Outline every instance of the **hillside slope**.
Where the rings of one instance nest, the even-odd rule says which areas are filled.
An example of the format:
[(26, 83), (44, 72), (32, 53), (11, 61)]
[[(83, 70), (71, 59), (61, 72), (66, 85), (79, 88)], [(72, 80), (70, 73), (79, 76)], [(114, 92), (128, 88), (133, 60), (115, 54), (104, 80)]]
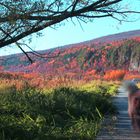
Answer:
[(38, 73), (42, 73), (47, 75), (51, 75), (53, 76), (58, 74), (61, 75), (65, 74), (72, 75), (77, 78), (81, 77), (83, 73), (91, 73), (89, 72), (104, 74), (106, 71), (114, 69), (121, 69), (129, 71), (133, 71), (140, 72), (140, 30), (136, 30), (138, 31), (132, 31), (104, 37), (81, 43), (70, 45), (65, 46), (61, 48), (51, 49), (53, 50), (42, 51), (40, 52), (46, 54), (46, 56), (50, 55), (50, 51), (52, 56), (54, 56), (60, 52), (60, 56), (48, 59), (43, 58), (45, 59), (40, 58), (30, 55), (35, 62), (31, 65), (24, 54), (18, 54), (2, 57), (1, 58), (0, 64), (4, 70), (12, 72), (24, 72), (29, 73), (33, 72)]

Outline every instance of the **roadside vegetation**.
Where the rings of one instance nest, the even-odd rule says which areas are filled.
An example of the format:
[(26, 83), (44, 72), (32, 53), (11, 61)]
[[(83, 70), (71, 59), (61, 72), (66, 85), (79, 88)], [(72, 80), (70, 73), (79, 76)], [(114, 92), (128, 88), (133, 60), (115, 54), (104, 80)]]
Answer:
[(39, 89), (29, 86), (26, 82), (26, 86), (20, 82), (20, 86), (18, 87), (18, 81), (15, 85), (7, 82), (3, 83), (4, 82), (1, 78), (0, 87), (0, 139), (3, 140), (60, 140), (64, 139), (68, 140), (90, 140), (95, 139), (98, 132), (101, 127), (101, 122), (105, 115), (111, 115), (115, 112), (115, 108), (112, 104), (111, 97), (116, 94), (119, 83), (112, 82), (92, 81), (86, 84), (81, 82), (77, 86), (72, 84), (65, 86), (55, 87), (50, 90), (46, 88)]

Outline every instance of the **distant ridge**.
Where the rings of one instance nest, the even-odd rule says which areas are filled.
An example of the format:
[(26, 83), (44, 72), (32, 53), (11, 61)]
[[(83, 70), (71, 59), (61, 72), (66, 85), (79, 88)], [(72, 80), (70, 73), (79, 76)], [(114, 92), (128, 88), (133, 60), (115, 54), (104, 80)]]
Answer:
[(58, 73), (71, 74), (76, 78), (78, 74), (78, 72), (81, 76), (81, 74), (87, 78), (88, 74), (90, 78), (90, 71), (92, 72), (101, 73), (103, 74), (107, 72), (106, 71), (114, 69), (120, 69), (130, 71), (140, 72), (140, 62), (139, 64), (140, 58), (140, 30), (134, 30), (136, 31), (132, 31), (115, 34), (106, 36), (88, 41), (75, 44), (66, 45), (64, 46), (46, 50), (38, 51), (39, 52), (47, 55), (48, 53), (54, 56), (60, 52), (60, 56), (59, 54), (58, 57), (53, 57), (49, 59), (43, 59), (29, 53), (30, 56), (34, 62), (35, 63), (31, 64), (24, 54), (19, 54), (0, 57), (1, 58), (0, 65), (3, 69), (4, 70), (12, 72), (22, 72), (31, 73), (33, 72), (38, 73), (42, 73), (47, 75), (51, 75), (53, 76)]
[(103, 42), (114, 41), (119, 40), (117, 41), (124, 39), (128, 39), (134, 37), (140, 36), (140, 30), (132, 30), (134, 31), (129, 31), (115, 34), (104, 36), (99, 38), (93, 39), (93, 41), (98, 42)]
[[(140, 28), (139, 30), (135, 30), (123, 32), (115, 34), (112, 34), (97, 38), (90, 40), (85, 41), (77, 43), (70, 44), (66, 45), (60, 46), (53, 48), (42, 50), (38, 50), (36, 51), (42, 53), (46, 53), (46, 52), (51, 50), (52, 51), (58, 48), (61, 49), (69, 48), (74, 47), (76, 47), (80, 45), (89, 45), (89, 46), (95, 43), (106, 43), (112, 41), (119, 41), (125, 39), (130, 39), (134, 37), (138, 37), (139, 36), (140, 38)], [(14, 56), (16, 54), (9, 54), (11, 55), (6, 55), (5, 57)], [(23, 53), (17, 53), (16, 55), (23, 55)], [(3, 57), (5, 56), (0, 56), (1, 57)]]
[(68, 48), (76, 46), (83, 45), (81, 44), (86, 45), (96, 43), (101, 43), (113, 41), (119, 41), (125, 39), (130, 39), (131, 38), (140, 36), (140, 30), (132, 30), (134, 31), (129, 31), (113, 34), (112, 34), (101, 37), (86, 41), (85, 41), (79, 43), (75, 43), (62, 46), (57, 47), (60, 48)]

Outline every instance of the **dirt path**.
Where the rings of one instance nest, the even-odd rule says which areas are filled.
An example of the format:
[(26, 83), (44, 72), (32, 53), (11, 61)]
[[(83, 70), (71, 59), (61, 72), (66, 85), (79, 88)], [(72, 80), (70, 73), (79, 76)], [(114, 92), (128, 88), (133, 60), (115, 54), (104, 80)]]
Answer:
[(119, 92), (119, 93), (113, 100), (114, 103), (118, 109), (118, 113), (115, 117), (107, 118), (105, 120), (102, 126), (103, 127), (96, 139), (97, 140), (140, 140), (140, 134), (134, 132), (131, 126), (131, 122), (128, 116), (127, 108), (128, 104), (128, 100), (127, 95), (124, 91), (120, 89)]

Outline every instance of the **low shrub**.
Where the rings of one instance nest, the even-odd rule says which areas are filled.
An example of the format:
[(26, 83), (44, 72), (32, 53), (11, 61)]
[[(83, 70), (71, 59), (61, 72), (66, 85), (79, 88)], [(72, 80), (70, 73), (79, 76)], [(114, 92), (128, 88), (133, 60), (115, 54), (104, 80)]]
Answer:
[(115, 88), (113, 87), (109, 89), (98, 86), (97, 92), (92, 91), (80, 90), (76, 88), (63, 87), (55, 89), (46, 93), (35, 89), (31, 88), (21, 91), (12, 91), (14, 92), (9, 91), (5, 94), (0, 94), (0, 138), (3, 140), (36, 140), (57, 139), (61, 139), (59, 140), (66, 139), (93, 139), (96, 135), (99, 129), (101, 120), (106, 113), (114, 113), (115, 108), (112, 104), (110, 96), (108, 96), (109, 92), (113, 92), (111, 94), (115, 91)]

